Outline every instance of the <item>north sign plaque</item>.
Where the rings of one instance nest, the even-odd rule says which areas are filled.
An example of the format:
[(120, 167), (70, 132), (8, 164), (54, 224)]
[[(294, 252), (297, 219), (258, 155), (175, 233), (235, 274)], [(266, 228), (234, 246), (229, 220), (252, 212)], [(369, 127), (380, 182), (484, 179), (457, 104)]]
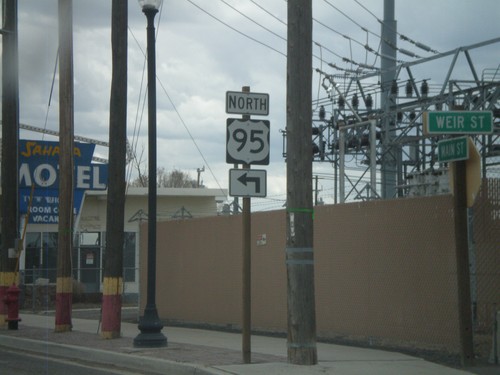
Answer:
[(244, 92), (226, 91), (226, 113), (231, 114), (254, 115), (260, 115), (267, 116), (269, 113), (269, 94), (265, 93)]

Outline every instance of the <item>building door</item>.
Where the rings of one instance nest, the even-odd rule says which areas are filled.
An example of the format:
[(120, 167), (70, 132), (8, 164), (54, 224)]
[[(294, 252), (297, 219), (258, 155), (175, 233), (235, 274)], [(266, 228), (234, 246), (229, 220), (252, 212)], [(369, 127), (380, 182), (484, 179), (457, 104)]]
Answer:
[(100, 286), (100, 247), (80, 247), (80, 257), (81, 277), (80, 281), (84, 284), (86, 293), (90, 293), (99, 292)]
[(80, 276), (79, 281), (85, 286), (85, 293), (95, 293), (100, 291), (101, 273), (101, 258), (100, 233), (85, 233), (81, 235), (81, 240), (79, 250), (79, 260)]

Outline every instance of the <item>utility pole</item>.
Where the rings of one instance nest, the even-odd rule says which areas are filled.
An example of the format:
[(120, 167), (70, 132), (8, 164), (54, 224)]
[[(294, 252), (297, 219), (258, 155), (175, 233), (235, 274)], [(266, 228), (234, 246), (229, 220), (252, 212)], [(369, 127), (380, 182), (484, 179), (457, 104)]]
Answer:
[(389, 108), (395, 105), (395, 99), (396, 95), (391, 95), (391, 85), (396, 75), (396, 51), (394, 47), (397, 45), (397, 24), (395, 20), (395, 0), (384, 0), (384, 18), (381, 32), (382, 36), (381, 49), (381, 85), (382, 89), (381, 100), (381, 107), (386, 115), (382, 120), (382, 133), (383, 137), (382, 160), (381, 170), (382, 174), (382, 198), (387, 199), (395, 198), (397, 195), (396, 189), (397, 181), (397, 158), (398, 151), (394, 142), (396, 136), (395, 123), (396, 120), (394, 111)]
[(109, 162), (106, 231), (107, 236), (104, 269), (102, 309), (102, 337), (109, 339), (119, 338), (121, 330), (121, 317), (123, 282), (124, 219), (126, 182), (125, 172), (126, 166), (127, 84), (127, 50), (128, 2), (121, 0), (112, 0), (112, 24), (111, 28), (112, 50), (112, 75), (110, 105), (109, 147)]
[(200, 184), (201, 182), (200, 177), (201, 179), (201, 173), (205, 171), (205, 167), (204, 166), (201, 168), (197, 168), (197, 186), (195, 187), (200, 188)]
[(287, 234), (286, 257), (287, 279), (288, 321), (288, 361), (293, 364), (312, 365), (317, 364), (314, 270), (313, 237), (312, 174), (312, 152), (311, 148), (312, 128), (311, 124), (312, 112), (311, 106), (312, 98), (311, 90), (312, 80), (312, 0), (288, 0), (287, 94)]
[(59, 28), (59, 112), (60, 130), (59, 179), (59, 212), (58, 235), (58, 248), (56, 294), (55, 332), (64, 332), (71, 331), (72, 291), (72, 272), (71, 265), (73, 222), (73, 186), (74, 164), (74, 96), (73, 73), (73, 42), (72, 15), (73, 11), (72, 0), (59, 0), (58, 6)]
[[(242, 218), (242, 348), (243, 362), (247, 364), (251, 363), (251, 201), (250, 197), (243, 197)], [(246, 93), (250, 92), (250, 86), (242, 86), (242, 92)], [(248, 164), (243, 164), (242, 169), (249, 169), (252, 167)], [(250, 115), (243, 115), (242, 120), (250, 120)]]
[(461, 361), (463, 366), (472, 366), (474, 362), (473, 327), (471, 303), (469, 262), (468, 236), (467, 193), (467, 173), (465, 160), (462, 160), (453, 162), (454, 165), (453, 182), (454, 214), (455, 220), (455, 239), (457, 268), (458, 298), (459, 304), (458, 308), (461, 351)]
[(6, 316), (4, 298), (7, 288), (16, 282), (17, 246), (16, 246), (19, 228), (18, 203), (18, 150), (19, 128), (19, 88), (18, 65), (18, 43), (17, 0), (4, 0), (3, 5), (2, 48), (2, 136), (1, 169), (2, 207), (2, 216), (1, 231), (2, 235), (0, 265), (0, 326), (4, 325)]

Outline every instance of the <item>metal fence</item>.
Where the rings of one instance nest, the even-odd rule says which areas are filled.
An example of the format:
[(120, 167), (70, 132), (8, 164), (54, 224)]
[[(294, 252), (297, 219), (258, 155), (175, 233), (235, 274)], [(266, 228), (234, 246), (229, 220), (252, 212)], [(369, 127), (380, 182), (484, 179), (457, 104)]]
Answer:
[(469, 238), (471, 277), (471, 290), (473, 305), (474, 339), (474, 350), (476, 355), (486, 359), (491, 356), (495, 349), (494, 337), (496, 337), (498, 328), (496, 318), (500, 309), (500, 179), (484, 179), (472, 210), (472, 222)]
[[(57, 269), (53, 268), (35, 268), (20, 271), (21, 303), (21, 308), (35, 310), (47, 310), (53, 308), (55, 304)], [(101, 268), (75, 268), (72, 273), (73, 277), (73, 303), (97, 304), (101, 302), (103, 274), (104, 270)], [(138, 304), (138, 268), (124, 268), (123, 273), (124, 282), (123, 285), (122, 298), (125, 304)]]

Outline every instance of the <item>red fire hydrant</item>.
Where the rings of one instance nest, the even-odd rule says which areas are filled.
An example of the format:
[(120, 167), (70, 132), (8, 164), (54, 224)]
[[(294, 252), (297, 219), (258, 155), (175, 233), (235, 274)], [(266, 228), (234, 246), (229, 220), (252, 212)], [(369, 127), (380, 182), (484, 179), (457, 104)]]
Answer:
[(20, 290), (14, 283), (6, 290), (6, 294), (4, 298), (4, 302), (7, 306), (7, 316), (6, 320), (8, 323), (8, 329), (13, 330), (18, 330), (18, 322), (22, 320), (19, 317), (19, 298)]

